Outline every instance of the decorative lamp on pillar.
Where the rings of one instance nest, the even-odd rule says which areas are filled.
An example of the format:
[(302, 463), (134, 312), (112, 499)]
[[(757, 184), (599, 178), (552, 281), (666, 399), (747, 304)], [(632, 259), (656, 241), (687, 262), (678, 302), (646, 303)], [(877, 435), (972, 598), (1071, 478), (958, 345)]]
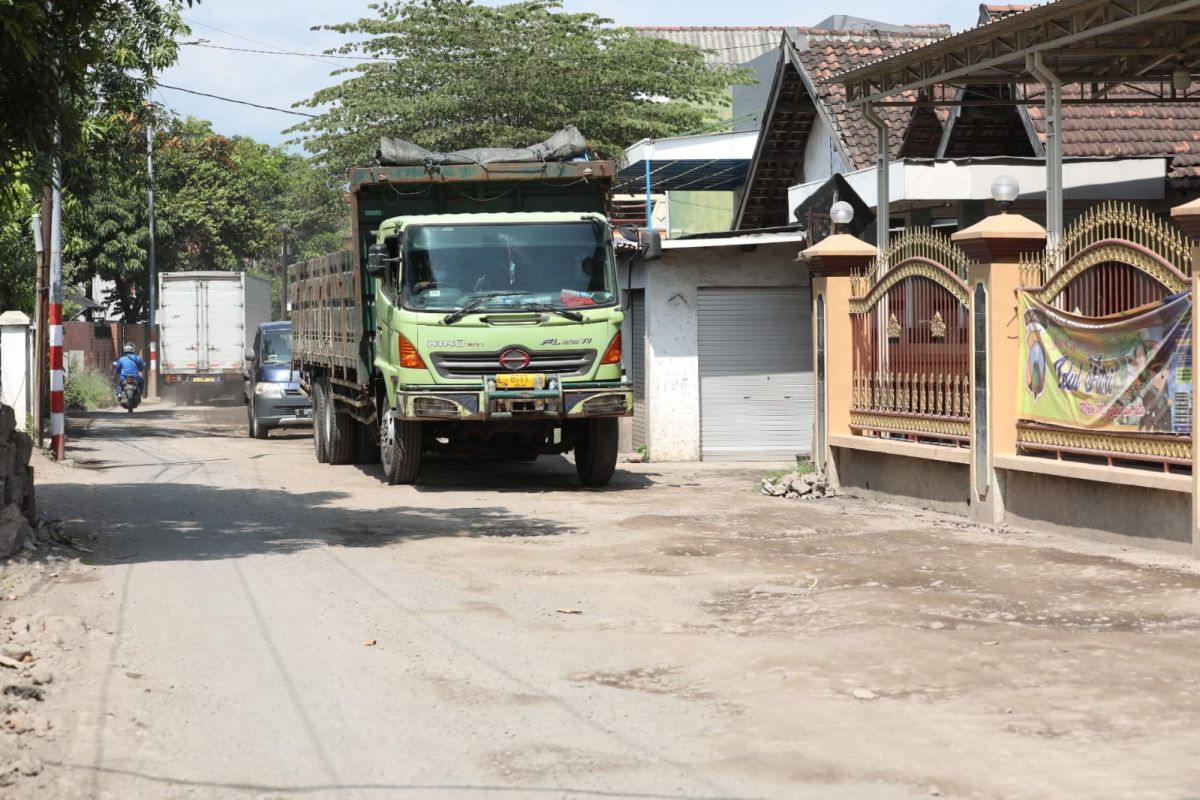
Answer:
[(829, 209), (835, 232), (818, 243), (802, 251), (796, 261), (807, 263), (811, 278), (812, 296), (814, 386), (814, 438), (812, 450), (814, 463), (824, 472), (832, 485), (837, 486), (840, 480), (831, 444), (832, 437), (850, 435), (850, 411), (854, 388), (852, 359), (848, 357), (850, 343), (854, 340), (850, 311), (854, 277), (863, 274), (875, 260), (878, 249), (847, 233), (837, 231), (853, 219), (853, 209), (848, 203), (838, 202)]
[(990, 189), (992, 198), (996, 202), (1002, 213), (1007, 213), (1020, 194), (1020, 186), (1016, 179), (1008, 175), (999, 175), (992, 183)]
[(843, 201), (838, 201), (833, 204), (830, 209), (830, 218), (833, 225), (832, 233), (836, 234), (844, 232), (845, 226), (849, 225), (854, 216), (854, 211), (853, 207), (850, 203)]

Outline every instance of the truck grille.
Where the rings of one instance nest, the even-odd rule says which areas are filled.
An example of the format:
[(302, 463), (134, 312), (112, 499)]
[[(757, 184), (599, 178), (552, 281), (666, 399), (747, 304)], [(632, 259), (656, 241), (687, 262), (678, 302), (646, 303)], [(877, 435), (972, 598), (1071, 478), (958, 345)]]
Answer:
[[(515, 348), (506, 348), (501, 351), (489, 353), (435, 353), (431, 355), (432, 362), (439, 375), (446, 378), (473, 378), (512, 371), (500, 365), (500, 354)], [(529, 365), (519, 372), (553, 374), (567, 377), (585, 375), (589, 372), (596, 357), (596, 350), (581, 350), (577, 351), (529, 351)]]

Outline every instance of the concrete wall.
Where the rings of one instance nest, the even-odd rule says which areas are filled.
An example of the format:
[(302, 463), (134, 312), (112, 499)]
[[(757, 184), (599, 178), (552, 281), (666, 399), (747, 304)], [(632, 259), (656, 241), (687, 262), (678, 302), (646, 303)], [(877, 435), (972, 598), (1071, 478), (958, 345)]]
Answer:
[(948, 513), (965, 514), (970, 510), (970, 485), (969, 466), (965, 464), (933, 461), (879, 452), (872, 452), (834, 446), (831, 450), (841, 489), (849, 494), (865, 498), (918, 506)]
[(1005, 523), (1010, 524), (1169, 551), (1187, 555), (1191, 553), (1191, 493), (1111, 482), (1102, 483), (1063, 476), (1014, 470), (1000, 470), (1005, 500)]
[(810, 283), (806, 264), (795, 262), (799, 246), (793, 242), (667, 249), (661, 260), (651, 262), (643, 277), (646, 295), (646, 372), (648, 417), (650, 421), (647, 448), (653, 461), (695, 461), (700, 459), (700, 404), (697, 323), (698, 292), (701, 287), (743, 287), (806, 286)]

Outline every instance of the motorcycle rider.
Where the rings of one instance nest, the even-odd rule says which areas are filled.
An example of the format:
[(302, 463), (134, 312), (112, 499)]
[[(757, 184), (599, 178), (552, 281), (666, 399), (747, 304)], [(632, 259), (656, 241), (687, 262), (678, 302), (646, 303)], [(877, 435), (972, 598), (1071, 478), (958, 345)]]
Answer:
[(121, 384), (125, 378), (132, 377), (136, 380), (140, 394), (144, 395), (145, 380), (141, 374), (145, 367), (143, 361), (136, 353), (133, 344), (126, 344), (123, 349), (123, 354), (117, 361), (113, 362), (114, 378), (119, 393)]

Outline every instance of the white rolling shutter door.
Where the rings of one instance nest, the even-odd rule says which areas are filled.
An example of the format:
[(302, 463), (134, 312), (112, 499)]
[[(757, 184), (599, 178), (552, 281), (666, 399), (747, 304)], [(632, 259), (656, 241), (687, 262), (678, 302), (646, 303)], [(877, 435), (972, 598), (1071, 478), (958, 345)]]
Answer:
[(701, 453), (704, 460), (788, 460), (811, 451), (813, 415), (813, 382), (810, 291), (804, 287), (771, 288), (702, 288), (699, 293), (698, 337), (701, 408)]
[(633, 441), (635, 449), (647, 443), (648, 422), (647, 417), (645, 353), (645, 295), (643, 290), (634, 290), (631, 297), (630, 310), (630, 328), (631, 340), (629, 344), (630, 362), (630, 376), (633, 383), (634, 395)]

